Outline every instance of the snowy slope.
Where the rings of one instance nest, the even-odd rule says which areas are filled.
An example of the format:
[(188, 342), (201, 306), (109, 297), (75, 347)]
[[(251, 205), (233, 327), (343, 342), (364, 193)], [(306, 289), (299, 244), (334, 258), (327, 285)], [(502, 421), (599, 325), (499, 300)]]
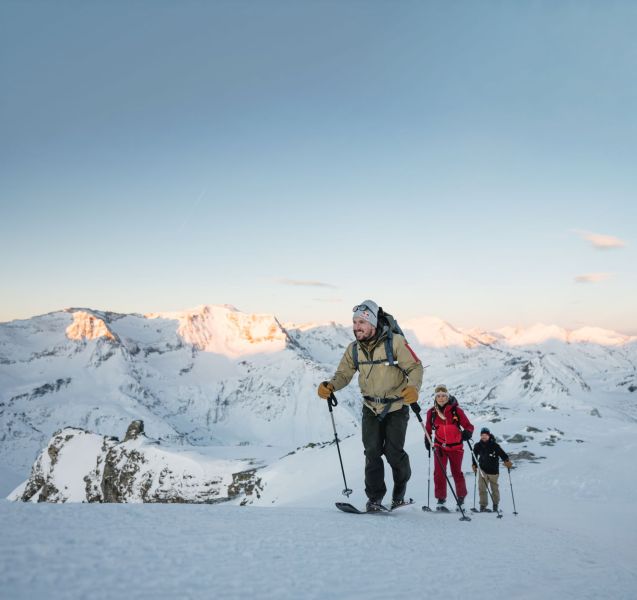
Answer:
[[(121, 315), (77, 308), (0, 325), (0, 454), (5, 465), (15, 471), (25, 471), (55, 431), (69, 425), (106, 435), (120, 435), (133, 419), (142, 419), (154, 437), (173, 444), (230, 445), (250, 443), (289, 446), (329, 436), (329, 425), (319, 418), (323, 407), (313, 401), (316, 382), (328, 377), (336, 355), (345, 348), (344, 333), (337, 329), (335, 335), (327, 335), (320, 327), (315, 333), (294, 332), (293, 336), (271, 316), (245, 315), (229, 307), (204, 307), (181, 314), (157, 315)], [(315, 361), (298, 340), (307, 340), (320, 358)], [(357, 399), (353, 389), (343, 397), (353, 407)], [(351, 431), (357, 426), (354, 412), (346, 427)]]
[[(541, 484), (518, 476), (516, 480), (519, 515), (496, 520), (492, 515), (476, 515), (470, 523), (459, 522), (455, 515), (426, 515), (416, 506), (388, 516), (361, 516), (341, 514), (328, 503), (319, 507), (284, 506), (273, 509), (258, 507), (183, 505), (61, 505), (0, 502), (0, 519), (5, 525), (0, 543), (0, 585), (6, 597), (16, 599), (44, 596), (51, 599), (98, 598), (200, 598), (317, 599), (379, 600), (389, 598), (423, 598), (430, 594), (432, 577), (447, 583), (443, 595), (448, 600), (488, 597), (494, 600), (552, 598), (570, 599), (633, 598), (636, 587), (634, 520), (621, 502), (613, 511), (599, 509), (598, 499), (570, 500), (548, 474)], [(594, 485), (594, 476), (581, 480)]]
[[(208, 598), (211, 591), (223, 598), (352, 598), (423, 597), (431, 587), (431, 572), (452, 583), (444, 597), (541, 598), (633, 598), (636, 587), (637, 519), (633, 516), (637, 482), (632, 476), (637, 436), (637, 345), (634, 339), (611, 332), (535, 327), (530, 331), (467, 332), (435, 320), (421, 320), (407, 335), (426, 366), (422, 403), (429, 404), (434, 384), (445, 381), (477, 427), (488, 425), (515, 462), (512, 478), (519, 515), (515, 517), (506, 471), (500, 478), (504, 519), (474, 514), (471, 523), (460, 522), (455, 515), (425, 514), (419, 507), (427, 502), (428, 463), (417, 421), (411, 420), (406, 441), (414, 472), (407, 491), (418, 503), (388, 516), (354, 516), (337, 512), (332, 503), (341, 500), (343, 484), (327, 408), (315, 395), (315, 384), (330, 375), (352, 335), (339, 325), (286, 326), (267, 316), (240, 316), (230, 307), (201, 307), (193, 311), (148, 317), (75, 309), (0, 326), (1, 473), (25, 473), (57, 428), (80, 425), (103, 436), (121, 435), (132, 418), (144, 418), (149, 435), (162, 439), (153, 452), (178, 459), (177, 467), (195, 472), (198, 463), (226, 460), (260, 463), (261, 497), (240, 497), (224, 505), (40, 504), (0, 501), (0, 520), (5, 524), (0, 542), (0, 589), (13, 599), (45, 593), (49, 598), (166, 597)], [(349, 501), (363, 505), (363, 454), (357, 423), (360, 407), (354, 383), (341, 393), (335, 414), (348, 484), (355, 491)], [(73, 465), (54, 474), (73, 493), (79, 490), (73, 472), (83, 472), (92, 438), (85, 438), (64, 459)], [(466, 454), (463, 466), (469, 480), (468, 506), (473, 505), (473, 479)]]
[[(323, 405), (315, 397), (315, 384), (331, 375), (351, 337), (349, 329), (338, 325), (284, 326), (272, 315), (247, 315), (230, 306), (203, 306), (188, 311), (147, 315), (126, 315), (88, 309), (73, 309), (0, 325), (0, 455), (3, 467), (13, 473), (25, 473), (54, 432), (66, 426), (80, 427), (101, 435), (121, 435), (131, 421), (142, 418), (150, 435), (169, 445), (280, 447), (284, 452), (307, 443), (325, 441), (333, 436)], [(525, 331), (465, 332), (431, 316), (405, 323), (406, 334), (427, 367), (423, 391), (426, 396), (439, 381), (449, 384), (461, 400), (479, 414), (501, 417), (504, 410), (539, 410), (551, 406), (574, 406), (576, 396), (583, 394), (582, 410), (593, 410), (599, 391), (625, 399), (625, 414), (635, 417), (637, 342), (633, 338), (589, 327), (574, 332), (538, 325)], [(355, 384), (340, 392), (342, 436), (356, 433), (360, 406)]]

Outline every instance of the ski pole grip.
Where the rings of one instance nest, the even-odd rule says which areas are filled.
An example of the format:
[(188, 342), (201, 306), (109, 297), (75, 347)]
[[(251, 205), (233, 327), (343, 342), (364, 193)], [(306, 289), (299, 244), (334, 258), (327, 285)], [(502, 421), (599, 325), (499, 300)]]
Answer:
[(331, 393), (329, 398), (328, 399), (328, 403), (329, 411), (332, 412), (332, 408), (337, 406), (338, 402), (334, 394), (332, 393)]
[(420, 414), (421, 412), (421, 408), (418, 404), (417, 402), (410, 405), (412, 410), (416, 416), (420, 423), (422, 423), (422, 418)]

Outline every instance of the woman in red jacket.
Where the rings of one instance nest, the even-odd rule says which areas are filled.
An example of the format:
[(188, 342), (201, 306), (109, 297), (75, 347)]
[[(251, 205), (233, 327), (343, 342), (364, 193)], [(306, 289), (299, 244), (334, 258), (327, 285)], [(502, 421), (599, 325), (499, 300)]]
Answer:
[[(458, 499), (461, 505), (467, 493), (466, 483), (462, 470), (463, 448), (463, 441), (471, 439), (474, 427), (470, 422), (464, 412), (458, 405), (456, 398), (449, 395), (446, 385), (438, 385), (435, 389), (435, 399), (434, 404), (427, 413), (426, 428), (431, 437), (435, 431), (434, 446), (434, 451), (440, 459), (434, 458), (434, 478), (435, 496), (438, 501), (437, 510), (446, 510), (445, 503), (447, 494), (445, 474), (448, 462), (455, 483)], [(431, 447), (427, 438), (425, 441), (428, 451)]]

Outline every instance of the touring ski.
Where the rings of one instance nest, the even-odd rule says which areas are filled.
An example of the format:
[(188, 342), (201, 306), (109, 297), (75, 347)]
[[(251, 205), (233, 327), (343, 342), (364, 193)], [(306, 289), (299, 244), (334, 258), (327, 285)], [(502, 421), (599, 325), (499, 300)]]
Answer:
[(427, 506), (422, 506), (422, 510), (429, 513), (434, 514), (434, 513), (441, 514), (452, 514), (461, 513), (464, 515), (459, 519), (462, 521), (471, 521), (471, 518), (467, 516), (461, 510), (457, 508), (453, 511), (449, 509), (445, 506), (438, 506), (433, 509)]
[(336, 502), (335, 506), (340, 510), (347, 513), (358, 514), (388, 514), (392, 511), (390, 509), (382, 505), (380, 510), (369, 511), (365, 510), (360, 510), (352, 505), (348, 503), (340, 502)]
[(422, 510), (426, 512), (439, 513), (451, 513), (451, 511), (445, 506), (438, 506), (434, 508), (433, 509), (427, 506), (422, 506)]
[(393, 511), (403, 507), (408, 506), (415, 504), (415, 501), (411, 498), (408, 499), (410, 500), (406, 500), (399, 504), (390, 508), (390, 511)]

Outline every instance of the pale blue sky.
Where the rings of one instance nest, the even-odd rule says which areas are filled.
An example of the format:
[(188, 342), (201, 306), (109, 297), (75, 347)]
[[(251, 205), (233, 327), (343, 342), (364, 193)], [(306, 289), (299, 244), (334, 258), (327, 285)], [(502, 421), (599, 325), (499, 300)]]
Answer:
[[(0, 322), (73, 306), (140, 312), (229, 303), (245, 311), (276, 313), (282, 320), (349, 320), (352, 305), (370, 296), (402, 318), (432, 313), (457, 325), (489, 328), (543, 322), (574, 328), (586, 323), (637, 334), (637, 168), (637, 4), (630, 2), (299, 2), (157, 2), (2, 2), (0, 6), (0, 252)], [(582, 237), (582, 231), (610, 235), (622, 239), (626, 246), (600, 251)], [(595, 273), (609, 274), (597, 283), (575, 283), (575, 277)], [(321, 282), (332, 287), (284, 282)]]

